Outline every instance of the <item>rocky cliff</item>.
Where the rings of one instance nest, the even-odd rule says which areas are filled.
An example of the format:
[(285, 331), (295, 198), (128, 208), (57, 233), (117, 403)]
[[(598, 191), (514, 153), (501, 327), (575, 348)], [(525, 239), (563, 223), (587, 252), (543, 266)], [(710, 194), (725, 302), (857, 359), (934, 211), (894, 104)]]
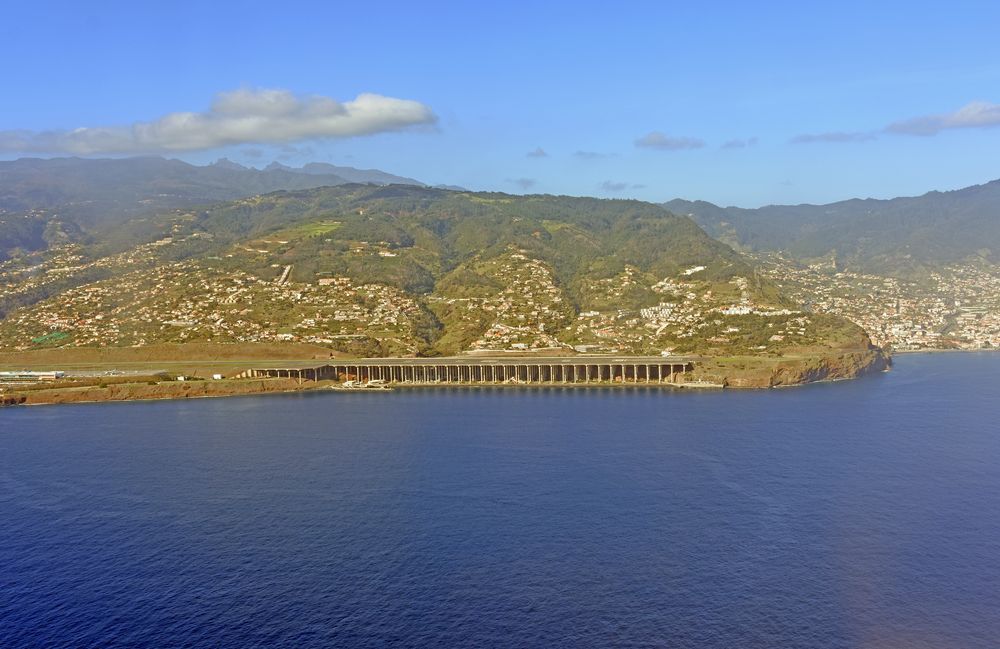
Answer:
[(691, 380), (722, 384), (732, 388), (764, 388), (789, 386), (824, 381), (848, 379), (886, 370), (891, 366), (891, 357), (878, 347), (872, 347), (850, 350), (831, 350), (825, 353), (807, 354), (791, 357), (766, 358), (758, 357), (735, 357), (708, 359), (697, 366), (695, 373), (691, 376)]

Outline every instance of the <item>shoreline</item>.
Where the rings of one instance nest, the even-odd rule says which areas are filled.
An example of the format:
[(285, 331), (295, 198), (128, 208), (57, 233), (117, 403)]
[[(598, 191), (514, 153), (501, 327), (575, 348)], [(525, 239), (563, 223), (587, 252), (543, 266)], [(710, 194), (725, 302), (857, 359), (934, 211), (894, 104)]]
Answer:
[[(175, 401), (238, 397), (250, 397), (302, 393), (320, 393), (333, 392), (353, 394), (364, 394), (435, 389), (463, 390), (568, 389), (632, 390), (637, 389), (691, 392), (716, 391), (727, 389), (747, 390), (753, 388), (727, 388), (723, 386), (697, 386), (677, 384), (635, 383), (608, 383), (582, 384), (535, 383), (529, 384), (447, 384), (413, 383), (394, 385), (388, 390), (362, 389), (333, 390), (336, 384), (306, 384), (275, 389), (252, 389), (213, 394), (165, 394), (161, 396), (137, 396), (126, 398), (109, 398), (73, 399), (61, 398), (70, 391), (57, 389), (31, 391), (55, 398), (32, 400), (28, 399), (22, 402), (3, 404), (0, 408), (6, 408), (88, 404)], [(22, 392), (16, 397), (27, 397)]]
[[(852, 379), (888, 370), (891, 366), (891, 357), (880, 349), (843, 350), (801, 357), (707, 357), (689, 375), (690, 380), (674, 383), (618, 381), (597, 382), (443, 383), (394, 383), (390, 387), (403, 390), (435, 388), (480, 389), (528, 389), (549, 388), (629, 390), (637, 388), (693, 392), (728, 390), (758, 390), (793, 387)], [(233, 378), (221, 380), (193, 380), (187, 381), (157, 380), (148, 376), (90, 378), (82, 385), (69, 382), (50, 387), (43, 384), (33, 384), (25, 389), (0, 392), (1, 407), (138, 401), (158, 401), (323, 391), (341, 384), (338, 380), (304, 381), (293, 378)], [(357, 389), (344, 392), (373, 392), (377, 390)]]
[(961, 353), (993, 353), (1000, 352), (1000, 348), (959, 349), (942, 349), (935, 348), (933, 349), (919, 349), (897, 350), (891, 350), (891, 355), (924, 354), (938, 354)]

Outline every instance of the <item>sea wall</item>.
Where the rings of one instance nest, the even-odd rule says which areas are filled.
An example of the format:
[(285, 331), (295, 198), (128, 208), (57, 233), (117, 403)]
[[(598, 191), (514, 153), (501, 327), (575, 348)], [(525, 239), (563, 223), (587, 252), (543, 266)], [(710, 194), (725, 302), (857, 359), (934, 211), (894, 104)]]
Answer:
[(10, 396), (23, 405), (93, 402), (174, 399), (231, 396), (314, 389), (329, 385), (324, 383), (310, 383), (301, 385), (293, 379), (269, 379), (265, 380), (162, 382), (151, 385), (135, 383), (82, 387), (32, 390)]

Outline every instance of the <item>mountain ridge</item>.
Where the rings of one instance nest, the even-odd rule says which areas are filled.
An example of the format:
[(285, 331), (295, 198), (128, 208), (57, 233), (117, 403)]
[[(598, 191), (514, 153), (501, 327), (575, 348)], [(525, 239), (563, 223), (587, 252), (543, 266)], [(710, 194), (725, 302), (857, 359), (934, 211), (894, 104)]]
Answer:
[[(87, 232), (124, 224), (142, 216), (176, 208), (203, 205), (281, 190), (294, 190), (346, 184), (352, 181), (319, 167), (308, 173), (281, 166), (263, 170), (243, 166), (223, 158), (212, 164), (200, 166), (173, 159), (149, 156), (128, 158), (24, 158), (0, 163), (0, 260), (8, 258), (15, 249), (30, 251), (43, 249), (55, 243), (82, 239)], [(403, 179), (377, 170), (353, 170), (372, 179)]]
[(893, 274), (918, 271), (922, 268), (977, 257), (993, 263), (1000, 261), (1000, 179), (950, 191), (930, 191), (918, 196), (887, 199), (857, 198), (826, 204), (768, 205), (757, 208), (722, 207), (709, 202), (675, 199), (662, 204), (669, 210), (690, 216), (713, 237), (744, 250), (785, 252), (804, 261), (830, 257), (841, 268), (857, 268)]

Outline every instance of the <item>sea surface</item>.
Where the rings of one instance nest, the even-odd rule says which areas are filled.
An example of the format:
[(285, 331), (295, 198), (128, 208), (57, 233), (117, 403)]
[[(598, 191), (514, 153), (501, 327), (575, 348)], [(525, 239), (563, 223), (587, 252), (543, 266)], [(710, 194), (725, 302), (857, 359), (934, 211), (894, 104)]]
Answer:
[(338, 392), (180, 401), (0, 409), (0, 647), (760, 647), (985, 648), (1000, 647), (1000, 354), (900, 355), (892, 372), (852, 381), (772, 391), (691, 393), (641, 389), (428, 389), (358, 394)]

